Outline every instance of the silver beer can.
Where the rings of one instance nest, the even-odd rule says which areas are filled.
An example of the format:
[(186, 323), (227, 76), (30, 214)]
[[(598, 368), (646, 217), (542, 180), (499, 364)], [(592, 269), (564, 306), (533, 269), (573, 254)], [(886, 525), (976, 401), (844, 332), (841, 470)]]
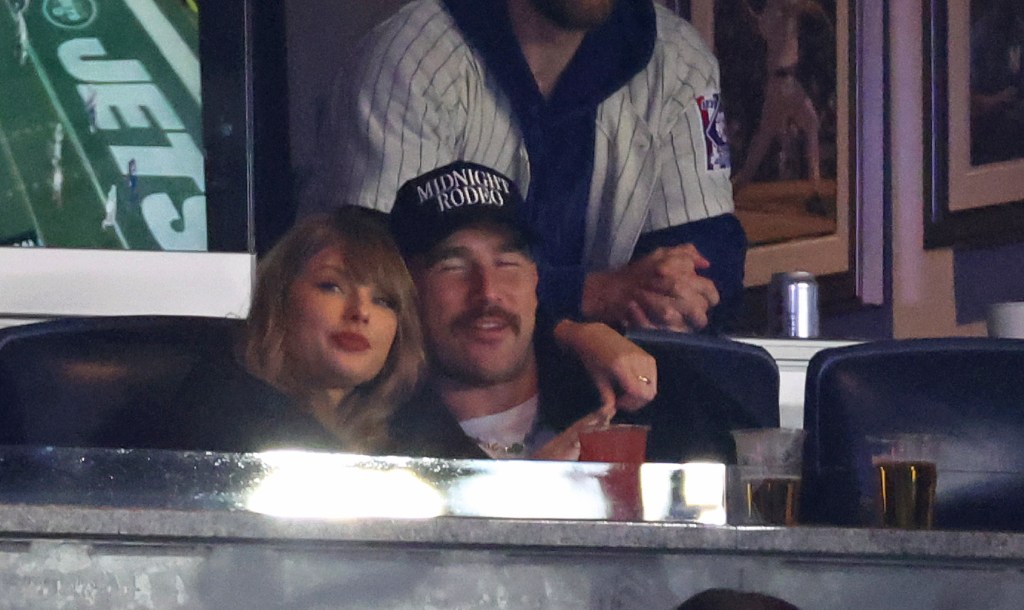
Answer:
[(813, 274), (803, 271), (773, 273), (768, 293), (768, 307), (769, 331), (771, 335), (794, 338), (814, 338), (819, 336), (819, 294), (818, 285)]

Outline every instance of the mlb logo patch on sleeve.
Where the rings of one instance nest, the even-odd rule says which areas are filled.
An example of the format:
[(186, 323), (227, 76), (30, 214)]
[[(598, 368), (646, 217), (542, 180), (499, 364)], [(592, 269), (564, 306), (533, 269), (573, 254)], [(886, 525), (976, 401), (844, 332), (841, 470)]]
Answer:
[(706, 155), (706, 166), (708, 171), (726, 169), (730, 168), (730, 153), (725, 130), (725, 117), (721, 107), (720, 96), (719, 92), (697, 97), (697, 103), (702, 123)]

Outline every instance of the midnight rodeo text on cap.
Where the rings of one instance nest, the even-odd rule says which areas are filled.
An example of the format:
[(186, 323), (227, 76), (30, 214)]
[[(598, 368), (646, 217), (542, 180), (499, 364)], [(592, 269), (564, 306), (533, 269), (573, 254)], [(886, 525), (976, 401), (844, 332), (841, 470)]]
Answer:
[(420, 204), (430, 199), (436, 199), (440, 212), (468, 205), (481, 204), (495, 205), (500, 207), (505, 204), (505, 196), (511, 193), (509, 181), (500, 176), (474, 168), (466, 167), (451, 170), (432, 179), (424, 186), (416, 186)]

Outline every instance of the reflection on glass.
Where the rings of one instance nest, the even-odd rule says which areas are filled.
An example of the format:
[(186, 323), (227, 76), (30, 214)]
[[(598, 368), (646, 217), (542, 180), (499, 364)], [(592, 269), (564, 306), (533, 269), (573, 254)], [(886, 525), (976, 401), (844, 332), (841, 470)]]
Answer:
[[(600, 484), (592, 474), (607, 469), (607, 465), (594, 464), (582, 472), (575, 472), (571, 469), (552, 469), (562, 464), (551, 462), (526, 462), (514, 460), (494, 460), (489, 467), (454, 481), (448, 489), (447, 494), (452, 512), (458, 515), (506, 518), (597, 519), (605, 519), (608, 515)], [(558, 476), (545, 476), (545, 471)]]
[(674, 464), (644, 463), (640, 469), (640, 486), (643, 510), (643, 519), (648, 522), (669, 519), (674, 504), (683, 499), (679, 492), (680, 476), (672, 476), (679, 472), (679, 466)]
[(0, 450), (0, 503), (219, 511), (249, 511), (288, 518), (346, 519), (365, 518), (424, 519), (442, 516), (517, 519), (546, 519), (679, 521), (704, 524), (725, 524), (725, 467), (720, 464), (620, 464), (502, 460), (453, 460), (286, 451), (245, 454), (137, 450), (6, 447)]
[(725, 464), (696, 462), (679, 465), (661, 464), (644, 464), (641, 470), (641, 482), (643, 494), (644, 521), (681, 521), (713, 525), (726, 525), (726, 468)]

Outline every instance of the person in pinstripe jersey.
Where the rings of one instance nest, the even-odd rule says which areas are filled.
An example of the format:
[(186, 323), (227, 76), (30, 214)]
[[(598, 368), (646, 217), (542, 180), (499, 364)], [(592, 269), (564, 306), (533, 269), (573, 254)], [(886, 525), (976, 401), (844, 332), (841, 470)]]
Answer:
[(691, 26), (651, 0), (413, 0), (366, 36), (351, 65), (340, 73), (323, 137), (325, 166), (319, 171), (326, 184), (319, 205), (357, 204), (388, 212), (398, 188), (411, 178), (456, 160), (478, 162), (510, 176), (527, 195), (522, 218), (536, 232), (541, 304), (556, 315), (603, 321), (622, 328), (654, 327), (685, 331), (726, 329), (741, 300), (746, 238), (733, 209), (717, 61)]

